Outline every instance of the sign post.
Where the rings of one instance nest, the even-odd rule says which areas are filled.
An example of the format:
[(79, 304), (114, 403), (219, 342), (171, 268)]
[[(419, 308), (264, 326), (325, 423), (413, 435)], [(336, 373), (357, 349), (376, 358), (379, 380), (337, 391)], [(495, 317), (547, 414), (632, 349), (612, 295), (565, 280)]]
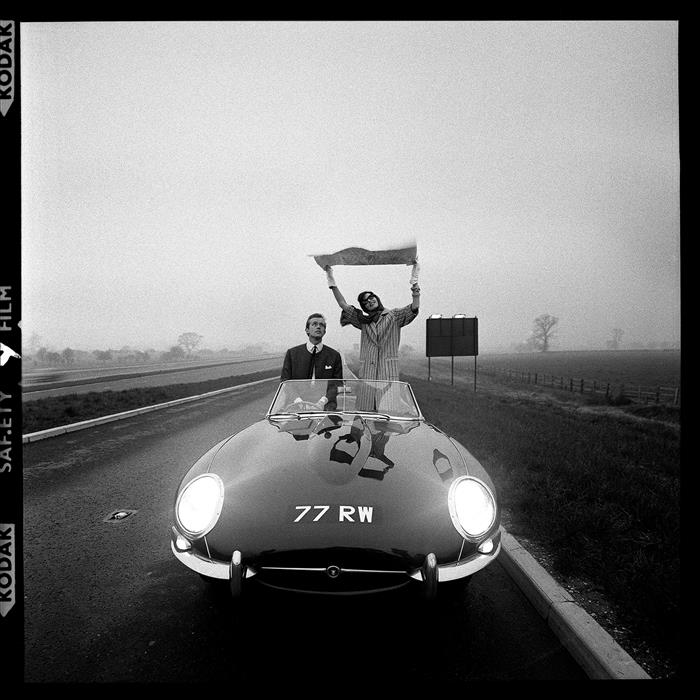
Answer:
[(457, 314), (452, 317), (443, 317), (439, 314), (434, 314), (426, 320), (426, 354), (428, 358), (429, 382), (430, 380), (430, 357), (451, 357), (452, 385), (454, 385), (454, 356), (474, 356), (474, 391), (476, 391), (477, 373), (478, 337), (478, 319), (474, 317), (467, 317), (463, 314)]

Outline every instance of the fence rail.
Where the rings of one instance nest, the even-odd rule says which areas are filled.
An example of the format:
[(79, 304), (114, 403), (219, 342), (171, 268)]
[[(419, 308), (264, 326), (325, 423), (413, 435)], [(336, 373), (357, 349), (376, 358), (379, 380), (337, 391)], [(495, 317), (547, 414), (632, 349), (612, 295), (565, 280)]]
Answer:
[(488, 376), (504, 376), (511, 380), (578, 393), (600, 394), (612, 400), (619, 401), (628, 401), (636, 403), (662, 403), (676, 405), (680, 405), (680, 387), (653, 387), (561, 376), (513, 369), (481, 368), (480, 372)]

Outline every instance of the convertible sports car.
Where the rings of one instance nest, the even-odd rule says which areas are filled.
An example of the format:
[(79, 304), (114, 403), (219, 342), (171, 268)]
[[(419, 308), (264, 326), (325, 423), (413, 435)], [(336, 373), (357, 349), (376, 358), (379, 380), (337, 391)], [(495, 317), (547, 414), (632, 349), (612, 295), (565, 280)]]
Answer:
[(175, 557), (206, 580), (226, 581), (236, 599), (252, 585), (326, 594), (353, 594), (414, 587), (430, 600), (444, 590), (462, 587), (472, 574), (493, 562), (500, 550), (500, 513), (493, 484), (484, 469), (465, 447), (425, 420), (407, 382), (348, 380), (289, 380), (280, 384), (265, 418), (212, 447), (184, 474), (175, 496), (171, 546)]

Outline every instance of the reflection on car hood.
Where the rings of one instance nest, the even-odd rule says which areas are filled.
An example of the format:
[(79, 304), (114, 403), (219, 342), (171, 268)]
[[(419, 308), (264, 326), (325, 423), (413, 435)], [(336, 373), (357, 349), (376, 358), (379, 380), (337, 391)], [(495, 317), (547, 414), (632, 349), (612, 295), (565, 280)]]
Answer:
[(431, 475), (442, 481), (450, 481), (459, 473), (464, 473), (463, 461), (449, 438), (429, 424), (419, 421), (373, 419), (367, 416), (325, 414), (320, 416), (261, 421), (239, 433), (223, 444), (210, 465), (210, 470), (218, 473), (226, 481), (227, 476), (234, 480), (252, 469), (259, 478), (267, 479), (280, 478), (291, 468), (299, 479), (299, 470), (316, 476), (320, 486), (347, 484), (355, 479), (386, 480), (397, 463), (410, 474), (414, 472)]
[[(222, 477), (226, 490), (224, 508), (215, 529), (206, 538), (213, 552), (224, 556), (234, 547), (255, 556), (258, 552), (331, 546), (356, 546), (358, 534), (366, 547), (404, 549), (419, 558), (428, 553), (421, 550), (437, 540), (451, 551), (462, 543), (450, 520), (446, 497), (452, 479), (466, 473), (464, 458), (446, 435), (424, 421), (385, 421), (349, 414), (282, 420), (263, 420), (226, 441), (215, 455), (208, 469)], [(354, 510), (354, 520), (340, 520), (340, 506), (371, 509), (372, 521), (360, 523)], [(313, 509), (303, 514), (306, 505)]]

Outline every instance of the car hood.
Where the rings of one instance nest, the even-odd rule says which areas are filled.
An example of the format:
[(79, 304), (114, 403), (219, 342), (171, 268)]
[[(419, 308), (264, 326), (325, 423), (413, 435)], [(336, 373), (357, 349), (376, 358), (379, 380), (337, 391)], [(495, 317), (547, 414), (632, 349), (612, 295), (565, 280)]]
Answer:
[(218, 522), (205, 539), (213, 557), (226, 560), (236, 548), (250, 561), (282, 562), (286, 558), (298, 564), (300, 552), (311, 553), (331, 549), (351, 552), (361, 550), (365, 559), (369, 551), (381, 558), (394, 557), (420, 564), (428, 553), (434, 552), (440, 561), (454, 561), (464, 543), (451, 522), (447, 498), (449, 487), (454, 478), (467, 473), (467, 464), (462, 453), (446, 435), (425, 421), (397, 421), (375, 420), (353, 415), (326, 415), (307, 419), (262, 420), (221, 444), (208, 464), (208, 470), (220, 476), (225, 486), (224, 506)]

